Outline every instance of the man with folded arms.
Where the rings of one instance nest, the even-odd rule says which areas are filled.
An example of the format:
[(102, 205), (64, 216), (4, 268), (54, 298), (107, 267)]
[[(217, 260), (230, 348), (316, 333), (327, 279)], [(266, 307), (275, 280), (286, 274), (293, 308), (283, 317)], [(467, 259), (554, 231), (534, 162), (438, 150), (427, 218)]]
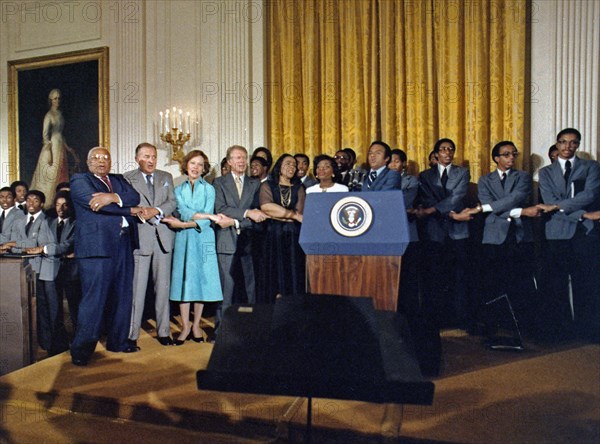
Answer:
[(121, 174), (109, 174), (111, 167), (111, 155), (105, 147), (95, 147), (90, 150), (87, 157), (88, 172), (76, 174), (71, 179), (71, 192), (77, 219), (75, 231), (75, 253), (78, 263), (82, 288), (82, 298), (79, 309), (78, 323), (71, 349), (72, 363), (81, 366), (87, 365), (94, 351), (104, 327), (107, 331), (106, 349), (113, 352), (132, 352), (138, 350), (127, 342), (131, 320), (134, 264), (133, 251), (138, 245), (135, 214), (139, 212), (140, 196)]
[(590, 213), (600, 210), (600, 166), (597, 161), (578, 158), (575, 154), (581, 143), (581, 133), (573, 128), (565, 128), (557, 134), (558, 159), (552, 164), (541, 169), (539, 173), (539, 185), (543, 203), (538, 207), (551, 216), (544, 226), (548, 249), (546, 253), (546, 261), (544, 281), (547, 306), (544, 311), (549, 318), (546, 324), (556, 329), (547, 332), (550, 338), (569, 337), (573, 332), (583, 339), (600, 342), (600, 227), (589, 218)]

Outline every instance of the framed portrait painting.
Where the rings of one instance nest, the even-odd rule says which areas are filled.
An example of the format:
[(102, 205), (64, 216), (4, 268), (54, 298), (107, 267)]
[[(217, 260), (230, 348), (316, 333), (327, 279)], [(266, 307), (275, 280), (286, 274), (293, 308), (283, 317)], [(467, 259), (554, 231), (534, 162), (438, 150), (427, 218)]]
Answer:
[(9, 99), (9, 146), (10, 180), (22, 180), (28, 183), (31, 189), (38, 189), (46, 195), (47, 205), (51, 203), (56, 185), (69, 179), (74, 172), (86, 171), (86, 156), (89, 149), (99, 145), (109, 148), (108, 47), (97, 48), (54, 55), (12, 61), (8, 61)]

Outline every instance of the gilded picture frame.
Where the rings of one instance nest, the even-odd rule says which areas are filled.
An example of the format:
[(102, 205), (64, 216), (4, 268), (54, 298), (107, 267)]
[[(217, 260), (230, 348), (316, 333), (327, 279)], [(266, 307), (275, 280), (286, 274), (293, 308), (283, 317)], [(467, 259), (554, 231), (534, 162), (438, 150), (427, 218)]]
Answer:
[(22, 180), (42, 191), (50, 188), (74, 173), (86, 170), (86, 156), (89, 149), (99, 145), (109, 148), (110, 143), (109, 108), (109, 47), (91, 49), (11, 61), (8, 62), (9, 156), (9, 177), (11, 181)]

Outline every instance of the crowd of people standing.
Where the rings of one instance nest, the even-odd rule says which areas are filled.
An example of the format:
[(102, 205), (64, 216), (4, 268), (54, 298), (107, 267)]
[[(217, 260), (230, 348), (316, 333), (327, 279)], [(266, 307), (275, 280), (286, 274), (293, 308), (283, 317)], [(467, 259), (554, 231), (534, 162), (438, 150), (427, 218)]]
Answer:
[[(305, 293), (305, 256), (298, 242), (306, 196), (326, 192), (401, 190), (409, 221), (410, 243), (403, 258), (399, 310), (408, 318), (424, 371), (431, 374), (439, 372), (440, 354), (439, 330), (450, 325), (477, 334), (477, 325), (492, 326), (481, 306), (502, 294), (508, 297), (524, 330), (554, 338), (572, 335), (598, 342), (600, 325), (600, 167), (598, 162), (575, 157), (582, 135), (570, 127), (557, 134), (557, 161), (539, 171), (540, 203), (534, 204), (532, 175), (516, 169), (517, 147), (510, 140), (497, 143), (490, 154), (498, 169), (479, 179), (476, 196), (469, 196), (470, 170), (453, 163), (457, 147), (452, 139), (438, 139), (429, 158), (430, 168), (413, 177), (407, 173), (407, 153), (376, 140), (369, 146), (366, 164), (356, 166), (356, 153), (349, 148), (314, 157), (312, 172), (306, 154), (282, 154), (274, 163), (269, 149), (255, 148), (250, 159), (246, 147), (231, 146), (221, 164), (221, 175), (209, 184), (210, 159), (200, 150), (189, 151), (180, 164), (184, 181), (175, 187), (171, 174), (157, 169), (157, 150), (152, 144), (142, 143), (135, 149), (137, 168), (122, 175), (111, 173), (110, 151), (98, 146), (87, 153), (88, 172), (73, 175), (69, 184), (58, 184), (51, 217), (44, 214), (45, 195), (21, 182), (1, 189), (0, 251), (31, 254), (38, 285), (38, 333), (40, 346), (53, 355), (70, 348), (74, 365), (88, 365), (99, 339), (106, 334), (108, 351), (132, 353), (140, 350), (138, 342), (149, 282), (155, 298), (156, 339), (165, 346), (212, 340), (218, 333), (224, 310), (235, 303), (273, 303), (281, 295)], [(205, 304), (215, 307), (215, 333), (209, 336), (200, 326)], [(64, 327), (61, 300), (66, 292), (72, 319), (76, 322), (70, 341)], [(180, 331), (171, 333), (171, 303), (177, 304), (181, 316)], [(546, 233), (536, 245), (536, 226)]]

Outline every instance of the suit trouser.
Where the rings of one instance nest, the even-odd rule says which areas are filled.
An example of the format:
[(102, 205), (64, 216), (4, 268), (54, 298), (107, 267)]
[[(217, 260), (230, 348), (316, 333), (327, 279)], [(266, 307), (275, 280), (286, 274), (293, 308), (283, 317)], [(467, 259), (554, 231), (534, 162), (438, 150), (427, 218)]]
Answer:
[(447, 238), (444, 243), (429, 241), (423, 241), (423, 248), (425, 267), (426, 272), (423, 279), (424, 287), (422, 307), (424, 315), (439, 327), (458, 325), (463, 327), (474, 321), (474, 306), (469, 297), (469, 288), (468, 281), (474, 278), (467, 276), (467, 270), (471, 269), (468, 247), (468, 239), (455, 240)]
[(62, 297), (60, 297), (56, 290), (55, 282), (42, 280), (40, 280), (38, 276), (36, 284), (36, 300), (37, 330), (38, 342), (41, 348), (48, 351), (51, 356), (62, 352), (68, 350), (68, 341), (64, 325), (62, 307)]
[(241, 266), (248, 303), (251, 304), (256, 304), (256, 287), (254, 271), (254, 267), (251, 254), (234, 254), (217, 254), (221, 282), (223, 293), (223, 300), (217, 312), (217, 323), (220, 323), (222, 314), (233, 302), (233, 297), (236, 283), (235, 280), (236, 272)]
[[(543, 286), (543, 315), (546, 319), (545, 328), (546, 332), (556, 337), (569, 332), (572, 326), (582, 336), (597, 342), (600, 338), (600, 239), (596, 236), (589, 236), (585, 234), (585, 229), (581, 224), (572, 239), (566, 240), (548, 240), (548, 246)], [(572, 314), (569, 299), (569, 277), (573, 295), (573, 312)]]
[(85, 258), (78, 258), (78, 262), (82, 289), (82, 298), (79, 308), (77, 329), (71, 348), (72, 358), (87, 360), (95, 350), (96, 344), (100, 337), (104, 326), (108, 330), (106, 347), (108, 351), (118, 352), (123, 351), (128, 345), (128, 334), (131, 322), (133, 275), (134, 267), (130, 233), (125, 234), (120, 236), (118, 248), (111, 257)]
[(402, 313), (408, 319), (412, 318), (418, 314), (420, 310), (419, 283), (419, 273), (421, 257), (421, 245), (419, 241), (409, 243), (402, 258), (401, 269), (399, 294), (398, 307), (398, 312)]
[(72, 326), (72, 332), (75, 332), (77, 327), (77, 319), (80, 301), (81, 301), (81, 283), (78, 278), (74, 279), (72, 275), (64, 272), (62, 266), (55, 280), (56, 290), (62, 301), (62, 295), (65, 295), (67, 300)]
[(133, 305), (132, 311), (131, 326), (129, 334), (129, 339), (134, 340), (138, 340), (142, 321), (149, 275), (151, 270), (155, 297), (155, 312), (157, 327), (157, 336), (162, 337), (166, 337), (170, 335), (170, 304), (169, 300), (172, 256), (171, 252), (165, 253), (157, 239), (153, 244), (153, 250), (151, 255), (134, 254)]
[[(532, 242), (517, 243), (513, 233), (509, 233), (509, 237), (504, 243), (499, 245), (483, 244), (484, 260), (484, 267), (483, 294), (480, 302), (485, 303), (505, 294), (507, 295), (520, 326), (530, 330), (534, 327), (534, 318), (537, 301), (537, 294), (534, 281), (535, 265), (533, 246)], [(507, 320), (486, 319), (491, 322)]]

